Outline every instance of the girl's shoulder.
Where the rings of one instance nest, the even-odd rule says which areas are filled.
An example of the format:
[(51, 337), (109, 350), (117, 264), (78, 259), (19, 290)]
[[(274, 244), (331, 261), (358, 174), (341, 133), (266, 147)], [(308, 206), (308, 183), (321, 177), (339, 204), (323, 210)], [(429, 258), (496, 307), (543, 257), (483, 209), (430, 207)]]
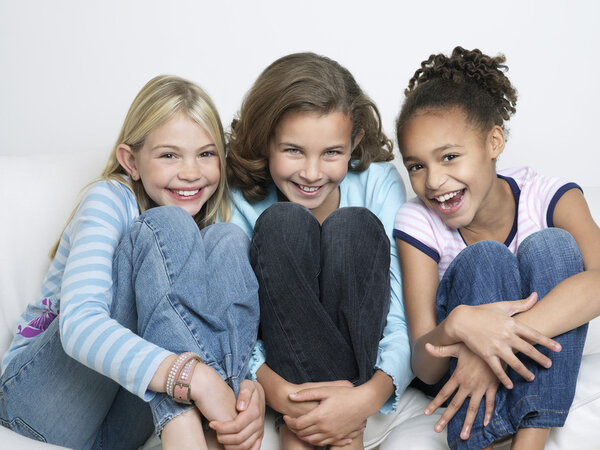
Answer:
[(115, 179), (107, 180), (103, 179), (93, 182), (84, 189), (82, 194), (80, 203), (75, 213), (74, 218), (85, 218), (91, 215), (96, 216), (100, 214), (113, 219), (127, 226), (135, 219), (139, 216), (139, 209), (138, 204), (133, 193), (127, 184), (127, 179), (123, 178), (122, 182)]
[(342, 196), (344, 192), (351, 193), (363, 192), (367, 195), (388, 195), (388, 193), (396, 194), (402, 197), (402, 202), (405, 200), (406, 193), (403, 181), (395, 165), (388, 162), (376, 162), (370, 164), (368, 168), (361, 172), (349, 171), (341, 184)]
[(262, 200), (254, 202), (250, 202), (243, 196), (242, 191), (236, 188), (232, 188), (230, 192), (231, 202), (231, 222), (241, 227), (251, 239), (254, 226), (258, 218), (266, 209), (277, 201), (277, 195), (275, 187), (272, 183), (267, 190), (267, 196)]

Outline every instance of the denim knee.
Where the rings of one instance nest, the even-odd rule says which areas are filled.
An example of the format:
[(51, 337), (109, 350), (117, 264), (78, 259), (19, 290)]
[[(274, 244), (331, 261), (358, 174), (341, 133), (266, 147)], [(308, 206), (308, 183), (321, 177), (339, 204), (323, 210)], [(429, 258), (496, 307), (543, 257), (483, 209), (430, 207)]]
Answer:
[(376, 215), (366, 208), (360, 207), (344, 207), (336, 210), (329, 215), (322, 224), (322, 229), (323, 241), (338, 236), (351, 242), (357, 242), (366, 239), (377, 241), (389, 242), (389, 240), (382, 223)]
[(303, 230), (318, 227), (319, 223), (315, 216), (305, 207), (296, 203), (290, 202), (277, 202), (269, 207), (260, 215), (255, 224), (254, 231), (254, 236), (263, 231), (268, 233), (270, 238), (282, 237), (284, 240), (292, 229), (296, 233)]
[(504, 244), (496, 241), (481, 241), (465, 247), (451, 263), (445, 273), (439, 285), (436, 297), (436, 315), (439, 323), (457, 306), (464, 304), (472, 305), (507, 300), (515, 300), (521, 297), (521, 281), (516, 258)]
[(149, 209), (137, 218), (136, 223), (141, 223), (147, 225), (152, 231), (165, 229), (167, 230), (172, 229), (177, 232), (178, 240), (187, 241), (193, 237), (193, 233), (197, 233), (198, 227), (191, 215), (182, 208), (175, 206), (160, 206)]
[[(574, 238), (565, 230), (558, 228), (549, 228), (534, 233), (526, 238), (519, 247), (517, 256), (523, 280), (534, 280), (540, 278), (540, 271), (546, 272), (551, 268), (557, 278), (555, 285), (564, 279), (584, 270), (583, 259), (579, 248)], [(546, 294), (537, 292), (541, 296)]]

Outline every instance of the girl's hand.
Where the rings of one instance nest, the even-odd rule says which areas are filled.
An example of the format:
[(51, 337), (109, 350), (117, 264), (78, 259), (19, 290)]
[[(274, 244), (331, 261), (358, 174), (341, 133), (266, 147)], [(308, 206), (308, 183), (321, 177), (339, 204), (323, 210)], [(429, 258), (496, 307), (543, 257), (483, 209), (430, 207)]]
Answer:
[(450, 357), (458, 358), (457, 366), (451, 377), (437, 395), (425, 409), (425, 414), (430, 415), (456, 392), (445, 411), (434, 427), (435, 432), (440, 433), (460, 408), (466, 399), (470, 397), (469, 405), (460, 436), (464, 440), (468, 439), (482, 399), (485, 395), (484, 427), (490, 422), (494, 408), (494, 400), (498, 385), (498, 379), (485, 362), (461, 343), (448, 346), (434, 346), (428, 343), (425, 348), (431, 355), (439, 358)]
[(360, 387), (340, 386), (327, 386), (323, 387), (311, 387), (289, 395), (290, 400), (294, 402), (319, 402), (318, 406), (308, 413), (297, 418), (284, 414), (284, 419), (289, 429), (302, 439), (311, 444), (317, 446), (334, 445), (341, 446), (349, 444), (355, 438), (361, 435), (366, 425), (366, 419), (372, 414), (363, 407), (368, 401)]
[(339, 381), (321, 382), (309, 382), (301, 384), (295, 384), (286, 382), (282, 385), (276, 402), (277, 406), (271, 406), (279, 412), (285, 415), (295, 418), (304, 415), (308, 413), (318, 406), (318, 402), (311, 400), (292, 400), (289, 396), (303, 390), (330, 387), (353, 387), (352, 382), (345, 380), (337, 380)]
[(262, 386), (257, 382), (249, 380), (245, 380), (240, 383), (240, 388), (236, 404), (238, 414), (234, 420), (225, 422), (213, 421), (209, 423), (210, 428), (216, 431), (218, 442), (224, 445), (225, 450), (259, 450), (261, 445), (264, 431), (265, 403), (264, 392)]
[(536, 304), (538, 294), (532, 293), (527, 299), (513, 301), (504, 301), (474, 306), (463, 305), (454, 309), (447, 318), (452, 320), (458, 338), (472, 351), (487, 363), (503, 385), (509, 389), (513, 386), (502, 365), (503, 361), (528, 381), (532, 381), (534, 376), (514, 354), (519, 351), (545, 368), (549, 368), (552, 361), (532, 346), (538, 344), (542, 345), (553, 351), (557, 352), (561, 350), (560, 344), (511, 317), (516, 314), (528, 310)]

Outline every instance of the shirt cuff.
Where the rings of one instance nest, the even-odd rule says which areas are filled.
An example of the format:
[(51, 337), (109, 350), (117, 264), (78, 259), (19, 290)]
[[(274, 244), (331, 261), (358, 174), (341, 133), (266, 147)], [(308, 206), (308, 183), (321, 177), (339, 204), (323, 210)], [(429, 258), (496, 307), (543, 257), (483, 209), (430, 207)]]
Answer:
[(249, 362), (249, 366), (248, 379), (257, 380), (256, 374), (258, 370), (266, 361), (266, 354), (264, 346), (262, 340), (257, 340), (252, 352)]

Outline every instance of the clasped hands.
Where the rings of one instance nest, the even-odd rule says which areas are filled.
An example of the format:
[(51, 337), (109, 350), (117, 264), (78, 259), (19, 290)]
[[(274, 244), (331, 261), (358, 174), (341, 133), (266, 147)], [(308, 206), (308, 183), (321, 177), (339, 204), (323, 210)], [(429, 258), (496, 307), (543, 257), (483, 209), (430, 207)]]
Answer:
[(525, 299), (513, 301), (505, 301), (474, 306), (463, 305), (454, 309), (446, 320), (453, 320), (459, 343), (445, 346), (435, 346), (429, 343), (425, 345), (427, 352), (436, 357), (442, 358), (453, 357), (457, 358), (457, 366), (452, 375), (437, 395), (425, 409), (425, 414), (430, 415), (456, 392), (445, 411), (434, 427), (435, 431), (441, 432), (469, 396), (469, 404), (461, 432), (461, 439), (468, 438), (481, 401), (485, 397), (484, 427), (491, 419), (494, 408), (494, 398), (500, 382), (508, 389), (513, 389), (513, 383), (506, 373), (505, 368), (509, 366), (527, 381), (533, 381), (534, 375), (515, 354), (520, 352), (545, 368), (551, 367), (552, 361), (533, 346), (538, 344), (556, 352), (561, 350), (560, 344), (517, 320), (512, 316), (528, 310), (534, 306), (538, 296), (535, 292)]

